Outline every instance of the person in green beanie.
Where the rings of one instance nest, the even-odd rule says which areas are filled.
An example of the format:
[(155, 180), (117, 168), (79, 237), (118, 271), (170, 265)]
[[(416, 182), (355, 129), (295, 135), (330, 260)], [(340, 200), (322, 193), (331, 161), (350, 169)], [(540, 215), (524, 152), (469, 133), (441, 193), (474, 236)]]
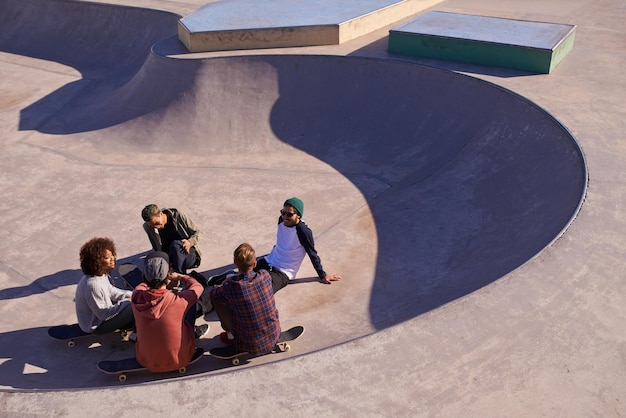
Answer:
[(258, 259), (256, 270), (262, 269), (269, 271), (272, 278), (274, 293), (288, 284), (290, 280), (295, 278), (306, 255), (308, 255), (321, 282), (327, 284), (342, 279), (338, 274), (327, 274), (324, 270), (314, 245), (313, 233), (302, 218), (304, 213), (304, 203), (298, 197), (292, 197), (285, 201), (279, 217), (276, 243), (269, 254)]
[[(327, 274), (324, 270), (320, 259), (315, 248), (313, 234), (311, 230), (303, 220), (304, 204), (300, 198), (292, 197), (284, 202), (278, 221), (277, 237), (276, 242), (270, 253), (257, 259), (257, 264), (252, 271), (266, 270), (270, 274), (272, 281), (272, 289), (275, 293), (287, 285), (289, 281), (295, 278), (306, 255), (308, 255), (316, 271), (321, 283), (329, 284), (342, 278), (337, 274)], [(232, 276), (237, 276), (234, 270), (230, 270), (208, 278), (208, 289), (215, 285), (219, 285)], [(223, 332), (222, 341), (230, 344), (234, 343), (234, 337)], [(206, 303), (208, 291), (201, 297), (201, 303)], [(204, 314), (211, 310), (203, 308)]]

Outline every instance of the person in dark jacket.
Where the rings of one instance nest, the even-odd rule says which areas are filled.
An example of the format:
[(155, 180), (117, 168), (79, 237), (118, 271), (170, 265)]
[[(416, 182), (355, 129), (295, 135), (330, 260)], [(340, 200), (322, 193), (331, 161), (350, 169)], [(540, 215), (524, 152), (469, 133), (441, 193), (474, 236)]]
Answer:
[(143, 227), (148, 237), (154, 251), (162, 251), (168, 254), (173, 271), (185, 275), (188, 269), (199, 267), (201, 261), (201, 255), (198, 244), (203, 234), (194, 221), (181, 211), (174, 208), (165, 209), (161, 210), (156, 204), (150, 204), (144, 207), (141, 214), (144, 221)]

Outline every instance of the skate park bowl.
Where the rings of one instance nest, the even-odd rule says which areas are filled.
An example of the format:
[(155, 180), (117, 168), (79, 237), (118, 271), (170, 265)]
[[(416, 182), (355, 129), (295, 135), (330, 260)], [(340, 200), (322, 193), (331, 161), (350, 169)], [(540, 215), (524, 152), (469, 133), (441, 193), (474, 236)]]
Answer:
[[(131, 259), (147, 245), (141, 233), (122, 226), (137, 224), (138, 208), (156, 198), (170, 198), (172, 204), (207, 208), (196, 219), (212, 234), (207, 243), (220, 243), (228, 256), (238, 243), (248, 239), (264, 252), (272, 247), (276, 217), (284, 199), (298, 193), (307, 206), (305, 217), (316, 235), (316, 247), (328, 272), (341, 273), (343, 280), (331, 286), (320, 286), (305, 259), (302, 282), (276, 294), (284, 327), (300, 324), (308, 329), (296, 351), (301, 355), (358, 338), (412, 319), (480, 289), (523, 265), (559, 237), (577, 214), (586, 193), (587, 173), (583, 154), (569, 131), (543, 109), (513, 92), (469, 76), (392, 59), (325, 55), (258, 55), (189, 57), (175, 39), (177, 16), (170, 13), (84, 3), (2, 0), (0, 52), (62, 64), (78, 71), (75, 79), (20, 108), (19, 130), (31, 133), (20, 141), (64, 158), (59, 195), (40, 192), (14, 210), (27, 211), (38, 205), (67, 213), (68, 230), (84, 228), (86, 214), (96, 212), (79, 192), (105, 171), (110, 178), (109, 192), (123, 190), (132, 195), (115, 201), (117, 241), (138, 249), (119, 256)], [(121, 351), (117, 343), (77, 356), (46, 336), (46, 327), (73, 320), (73, 290), (80, 273), (65, 281), (57, 271), (39, 271), (20, 276), (24, 287), (52, 288), (31, 296), (47, 307), (46, 298), (56, 297), (53, 311), (31, 321), (39, 325), (29, 330), (3, 331), (0, 335), (1, 357), (14, 360), (0, 365), (1, 387), (14, 389), (94, 387), (117, 383), (99, 373), (92, 364)], [(150, 181), (181, 165), (195, 169), (168, 194)], [(77, 269), (75, 246), (65, 255), (71, 237), (58, 233), (58, 247), (45, 257), (67, 260), (65, 269)], [(14, 362), (33, 364), (49, 372), (23, 378)], [(220, 268), (216, 249), (207, 248), (203, 271)], [(209, 360), (198, 362), (198, 374), (221, 369)], [(71, 368), (92, 371), (67, 379), (58, 379)], [(50, 30), (59, 18), (73, 30)], [(22, 302), (5, 291), (1, 303)], [(30, 7), (49, 8), (36, 13), (20, 13)], [(160, 379), (144, 375), (135, 381)], [(66, 201), (78, 202), (68, 209)]]

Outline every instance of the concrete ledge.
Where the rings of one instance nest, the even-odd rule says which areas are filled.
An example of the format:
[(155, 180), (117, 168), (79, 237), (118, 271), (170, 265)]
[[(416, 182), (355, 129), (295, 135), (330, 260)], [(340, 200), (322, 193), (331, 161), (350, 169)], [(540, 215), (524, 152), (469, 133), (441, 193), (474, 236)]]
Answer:
[(443, 0), (348, 0), (340, 2), (329, 0), (294, 0), (289, 2), (272, 0), (239, 0), (211, 3), (206, 5), (197, 11), (181, 19), (178, 25), (178, 37), (190, 52), (207, 52), (211, 51), (330, 45), (340, 44), (392, 24), (438, 3)]
[(429, 12), (412, 21), (390, 31), (388, 48), (390, 52), (395, 53), (509, 68), (538, 73), (550, 73), (573, 47), (575, 30), (576, 26), (570, 25), (516, 20), (441, 12)]

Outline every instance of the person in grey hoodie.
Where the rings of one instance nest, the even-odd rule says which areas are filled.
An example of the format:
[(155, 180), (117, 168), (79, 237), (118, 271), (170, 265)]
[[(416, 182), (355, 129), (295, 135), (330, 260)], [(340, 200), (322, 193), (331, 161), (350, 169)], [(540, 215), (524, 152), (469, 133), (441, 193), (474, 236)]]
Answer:
[(112, 240), (108, 238), (92, 238), (80, 248), (80, 264), (83, 275), (77, 286), (75, 296), (75, 307), (79, 326), (84, 332), (99, 334), (112, 332), (118, 329), (127, 330), (134, 328), (134, 318), (130, 301), (132, 291), (120, 289), (112, 285), (109, 274), (113, 271), (116, 265), (116, 253), (115, 246)]

